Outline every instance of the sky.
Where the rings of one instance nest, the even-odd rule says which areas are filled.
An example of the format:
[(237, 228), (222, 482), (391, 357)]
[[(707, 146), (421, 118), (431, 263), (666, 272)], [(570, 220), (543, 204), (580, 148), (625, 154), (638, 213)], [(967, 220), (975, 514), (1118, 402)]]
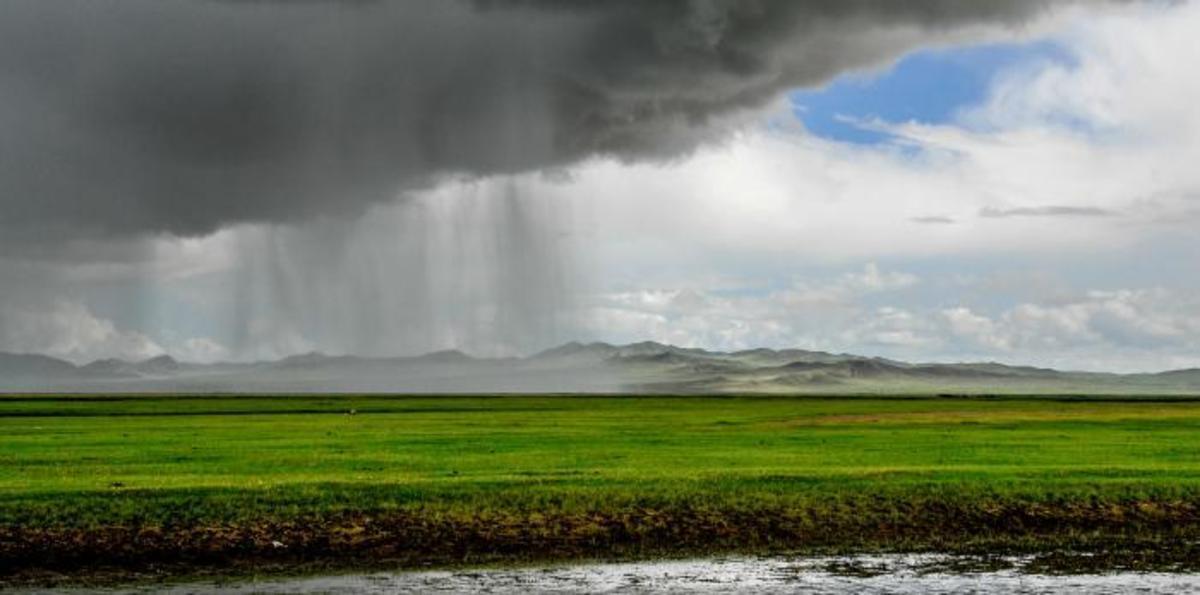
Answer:
[[(1200, 366), (1200, 101), (1199, 2), (1016, 2), (984, 6), (926, 2), (589, 2), (301, 3), (121, 2), (96, 9), (86, 2), (16, 0), (0, 13), (0, 203), (0, 351), (41, 353), (76, 361), (168, 355), (191, 361), (271, 359), (304, 352), (405, 355), (450, 348), (487, 356), (527, 354), (570, 340), (654, 341), (720, 350), (794, 347), (923, 361), (993, 361), (1086, 370), (1149, 371)], [(132, 22), (153, 32), (143, 38), (127, 35)], [(217, 30), (227, 32), (227, 44), (204, 43)]]

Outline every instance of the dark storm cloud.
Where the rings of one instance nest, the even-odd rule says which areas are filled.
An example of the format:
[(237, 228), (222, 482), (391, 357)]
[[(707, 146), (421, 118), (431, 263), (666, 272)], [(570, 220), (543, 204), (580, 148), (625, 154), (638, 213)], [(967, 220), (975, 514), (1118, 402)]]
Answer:
[(242, 221), (293, 221), (321, 214), (350, 213), (446, 174), (481, 175), (565, 166), (594, 155), (632, 160), (676, 157), (726, 132), (743, 110), (759, 108), (790, 87), (817, 84), (845, 70), (876, 65), (918, 45), (1021, 24), (1043, 11), (1046, 1), (968, 2), (953, 0), (827, 0), (691, 1), (593, 0), (363, 1), (5, 0), (0, 9), (0, 223), (10, 244), (73, 235), (199, 234)]

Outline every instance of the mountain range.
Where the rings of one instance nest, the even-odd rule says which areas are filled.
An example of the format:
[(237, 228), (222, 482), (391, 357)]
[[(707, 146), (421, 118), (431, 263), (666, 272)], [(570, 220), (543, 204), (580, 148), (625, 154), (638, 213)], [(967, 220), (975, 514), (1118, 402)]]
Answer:
[(878, 394), (931, 393), (958, 394), (1200, 394), (1200, 369), (1134, 374), (1076, 372), (994, 363), (910, 363), (889, 359), (794, 349), (757, 349), (721, 352), (644, 342), (625, 345), (569, 343), (525, 358), (476, 358), (458, 351), (442, 351), (414, 357), (376, 358), (309, 353), (265, 362), (200, 364), (180, 362), (166, 355), (142, 361), (103, 359), (81, 366), (43, 355), (0, 353), (0, 392), (218, 392), (223, 393), (346, 392), (407, 393), (555, 393)]

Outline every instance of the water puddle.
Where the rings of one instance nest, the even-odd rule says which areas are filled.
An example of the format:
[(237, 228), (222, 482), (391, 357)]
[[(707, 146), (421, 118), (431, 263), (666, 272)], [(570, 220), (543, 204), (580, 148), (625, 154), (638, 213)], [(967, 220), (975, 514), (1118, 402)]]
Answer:
[[(428, 593), (432, 592), (545, 593), (724, 593), (745, 592), (768, 593), (1052, 593), (1075, 592), (1098, 593), (1200, 593), (1200, 574), (1122, 571), (1087, 574), (1040, 574), (1033, 569), (1032, 558), (1001, 557), (987, 558), (923, 554), (834, 557), (735, 557), (697, 560), (567, 565), (536, 568), (459, 570), (357, 574), (352, 575), (201, 582), (170, 585), (159, 584), (107, 589), (106, 593), (164, 593), (186, 594), (227, 593)], [(81, 591), (62, 589), (58, 593), (76, 593)]]

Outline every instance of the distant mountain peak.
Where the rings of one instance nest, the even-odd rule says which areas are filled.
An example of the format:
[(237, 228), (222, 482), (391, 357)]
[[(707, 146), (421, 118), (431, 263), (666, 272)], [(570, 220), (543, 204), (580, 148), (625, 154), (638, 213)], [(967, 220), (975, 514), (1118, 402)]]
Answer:
[(732, 352), (731, 355), (737, 356), (740, 355), (769, 355), (777, 353), (776, 350), (763, 347), (747, 349)]
[(584, 343), (576, 341), (572, 341), (556, 347), (550, 348), (533, 355), (529, 359), (536, 360), (587, 357), (607, 358), (616, 353), (618, 348), (607, 343), (599, 342)]
[(37, 354), (23, 354), (0, 352), (0, 379), (7, 377), (25, 377), (43, 375), (73, 375), (79, 370), (75, 365), (69, 362), (49, 356)]
[(115, 366), (127, 365), (130, 363), (117, 358), (101, 358), (93, 361), (83, 366), (84, 369), (103, 368)]
[(662, 349), (671, 348), (672, 346), (655, 341), (648, 340), (628, 344), (626, 347), (633, 348)]
[(164, 354), (144, 360), (133, 366), (136, 373), (151, 376), (162, 376), (171, 374), (180, 370), (182, 366), (179, 362), (169, 355)]
[(325, 354), (318, 351), (311, 351), (306, 353), (287, 356), (278, 361), (278, 363), (298, 363), (322, 361), (330, 358)]
[(475, 361), (475, 358), (457, 349), (448, 349), (428, 353), (411, 359), (415, 361), (437, 363), (454, 363)]

